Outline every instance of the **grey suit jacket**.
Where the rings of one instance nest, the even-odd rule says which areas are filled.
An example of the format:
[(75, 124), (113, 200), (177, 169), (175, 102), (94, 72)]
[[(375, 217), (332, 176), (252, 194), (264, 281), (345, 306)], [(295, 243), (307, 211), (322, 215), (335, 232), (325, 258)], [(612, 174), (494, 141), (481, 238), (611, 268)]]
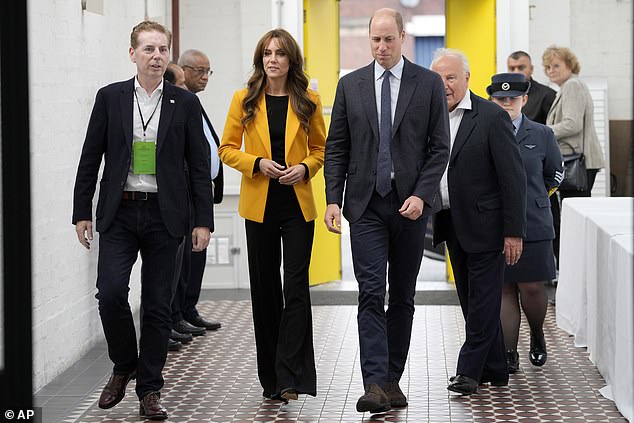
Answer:
[[(449, 154), (449, 127), (445, 91), (440, 75), (405, 60), (392, 129), (391, 151), (396, 189), (401, 203), (414, 194), (425, 202), (422, 218), (440, 209), (440, 202), (436, 201), (440, 180), (446, 166)], [(359, 219), (365, 210), (375, 189), (377, 157), (379, 146), (379, 134), (375, 95), (374, 66), (374, 62), (343, 77), (338, 84), (326, 146), (324, 169), (326, 188), (326, 200), (328, 204), (343, 205), (343, 214), (349, 222), (353, 223)]]
[(571, 145), (577, 153), (584, 152), (587, 169), (599, 169), (604, 167), (604, 159), (594, 124), (594, 114), (593, 102), (589, 89), (574, 73), (561, 87), (555, 98), (547, 117), (547, 126), (551, 127), (559, 144), (562, 154), (571, 154), (572, 150), (567, 144)]

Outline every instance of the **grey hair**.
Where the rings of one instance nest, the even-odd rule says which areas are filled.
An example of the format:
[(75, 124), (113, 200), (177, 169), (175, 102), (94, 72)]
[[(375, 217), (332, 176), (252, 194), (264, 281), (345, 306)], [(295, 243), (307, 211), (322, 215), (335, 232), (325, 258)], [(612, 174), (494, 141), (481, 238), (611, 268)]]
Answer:
[(433, 59), (431, 63), (431, 67), (435, 62), (442, 57), (451, 56), (460, 58), (462, 62), (465, 73), (470, 73), (470, 66), (467, 58), (465, 54), (461, 50), (449, 48), (438, 48), (434, 53)]
[(178, 65), (182, 67), (183, 66), (185, 66), (190, 65), (192, 60), (194, 56), (201, 56), (208, 59), (208, 58), (202, 51), (194, 49), (191, 49), (187, 50), (181, 54), (178, 60)]

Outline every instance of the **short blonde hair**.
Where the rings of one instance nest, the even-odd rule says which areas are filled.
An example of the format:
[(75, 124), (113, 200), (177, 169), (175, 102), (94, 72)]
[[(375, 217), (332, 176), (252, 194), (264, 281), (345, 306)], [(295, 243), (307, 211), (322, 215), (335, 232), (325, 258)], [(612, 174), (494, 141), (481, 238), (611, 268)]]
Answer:
[(550, 45), (544, 52), (542, 56), (542, 64), (544, 68), (552, 62), (553, 58), (557, 58), (563, 61), (573, 74), (579, 74), (580, 70), (580, 65), (576, 56), (569, 48), (565, 47), (561, 47), (554, 45)]
[(161, 24), (157, 22), (151, 21), (143, 21), (134, 27), (131, 33), (130, 39), (131, 47), (134, 49), (136, 49), (138, 45), (138, 37), (139, 33), (143, 32), (147, 32), (156, 31), (164, 34), (167, 39), (168, 47), (171, 47), (172, 35), (170, 31), (166, 27)]

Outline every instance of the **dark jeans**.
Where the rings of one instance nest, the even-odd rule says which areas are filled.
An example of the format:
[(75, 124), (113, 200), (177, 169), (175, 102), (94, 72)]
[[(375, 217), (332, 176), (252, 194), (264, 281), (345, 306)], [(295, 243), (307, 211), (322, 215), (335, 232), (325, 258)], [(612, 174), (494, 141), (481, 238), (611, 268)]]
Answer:
[[(274, 186), (269, 192), (263, 223), (245, 220), (252, 306), (257, 352), (258, 375), (266, 397), (291, 387), (298, 393), (316, 395), (316, 374), (312, 330), (312, 315), (309, 288), (309, 269), (314, 233), (314, 221), (306, 222), (291, 187)], [(283, 285), (280, 271), (283, 256)], [(278, 183), (271, 180), (271, 185)]]
[[(359, 220), (351, 224), (351, 242), (354, 271), (359, 287), (358, 323), (361, 369), (365, 387), (374, 383), (384, 387), (386, 383), (402, 376), (409, 349), (414, 311), (414, 300), (416, 280), (420, 267), (423, 253), (427, 219), (421, 218), (415, 221), (402, 217), (397, 210), (402, 206), (394, 189), (384, 198), (374, 193), (365, 211)], [(389, 283), (389, 299), (387, 312), (385, 311), (386, 275)], [(385, 270), (389, 262), (389, 270)]]
[[(114, 373), (121, 374), (137, 370), (136, 393), (140, 399), (149, 392), (158, 391), (163, 387), (162, 371), (167, 355), (167, 346), (170, 329), (170, 305), (175, 289), (175, 275), (179, 258), (182, 253), (183, 239), (171, 236), (162, 221), (157, 199), (144, 201), (122, 201), (113, 221), (106, 231), (100, 233), (97, 287), (98, 291), (96, 297), (99, 301), (99, 311), (108, 347), (109, 356), (114, 364)], [(141, 321), (141, 333), (138, 352), (134, 322), (128, 299), (130, 273), (140, 251), (142, 261), (141, 274), (141, 302), (143, 310)]]

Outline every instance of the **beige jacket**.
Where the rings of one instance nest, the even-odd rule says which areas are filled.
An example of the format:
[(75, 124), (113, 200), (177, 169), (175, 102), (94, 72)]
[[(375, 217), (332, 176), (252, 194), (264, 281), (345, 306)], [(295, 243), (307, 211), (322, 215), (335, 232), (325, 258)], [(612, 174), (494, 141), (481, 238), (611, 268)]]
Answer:
[(570, 144), (578, 153), (583, 151), (587, 169), (599, 169), (604, 167), (604, 159), (602, 150), (600, 146), (594, 125), (593, 108), (593, 101), (589, 90), (585, 83), (580, 80), (574, 73), (560, 88), (548, 114), (546, 124), (553, 130), (562, 154), (572, 154), (572, 149), (562, 142)]

